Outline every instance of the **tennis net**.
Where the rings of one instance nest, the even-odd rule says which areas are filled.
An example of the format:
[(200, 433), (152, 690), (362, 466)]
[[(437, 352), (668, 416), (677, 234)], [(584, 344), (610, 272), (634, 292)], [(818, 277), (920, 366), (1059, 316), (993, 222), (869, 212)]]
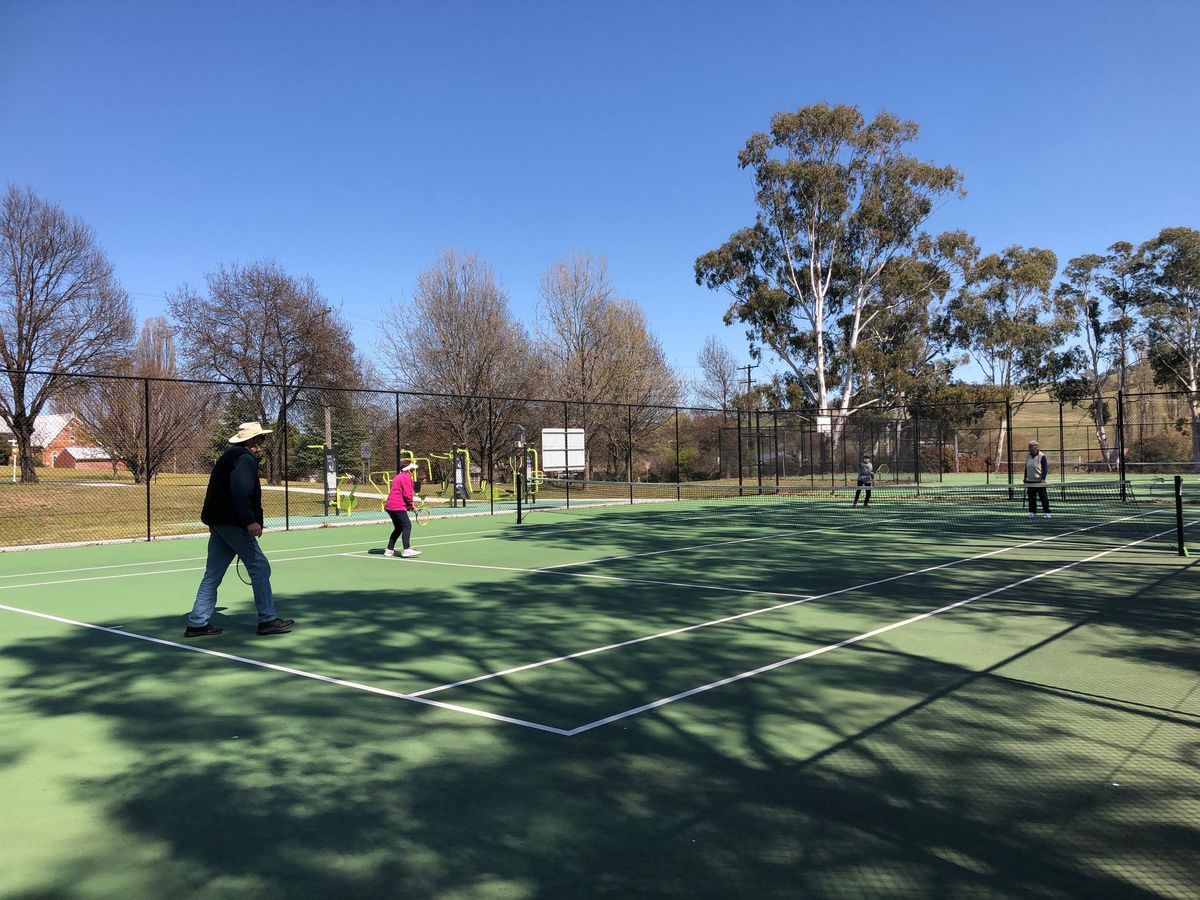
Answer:
[(888, 485), (872, 487), (868, 507), (866, 490), (853, 487), (815, 487), (808, 485), (746, 485), (715, 483), (639, 483), (550, 479), (542, 479), (534, 499), (524, 507), (523, 516), (532, 524), (583, 516), (598, 523), (652, 527), (710, 523), (733, 527), (856, 527), (980, 533), (1028, 529), (1031, 525), (1069, 529), (1104, 529), (1124, 534), (1145, 535), (1169, 531), (1162, 540), (1175, 544), (1179, 498), (1171, 491), (1152, 494), (1144, 487), (1112, 480), (1047, 484), (1048, 518), (1038, 496), (1032, 524), (1029, 511), (1029, 495), (1024, 485)]

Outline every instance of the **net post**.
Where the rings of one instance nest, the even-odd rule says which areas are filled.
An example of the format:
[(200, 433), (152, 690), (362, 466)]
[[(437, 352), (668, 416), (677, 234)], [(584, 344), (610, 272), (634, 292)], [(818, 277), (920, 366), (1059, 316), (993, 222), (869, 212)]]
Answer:
[(515, 482), (514, 484), (516, 496), (516, 523), (519, 525), (523, 523), (523, 509), (522, 500), (524, 489), (524, 474), (519, 467), (515, 475)]
[(1176, 521), (1177, 551), (1179, 556), (1184, 557), (1188, 555), (1184, 540), (1183, 512), (1182, 497), (1182, 476), (1178, 474), (1174, 476), (1174, 490)]

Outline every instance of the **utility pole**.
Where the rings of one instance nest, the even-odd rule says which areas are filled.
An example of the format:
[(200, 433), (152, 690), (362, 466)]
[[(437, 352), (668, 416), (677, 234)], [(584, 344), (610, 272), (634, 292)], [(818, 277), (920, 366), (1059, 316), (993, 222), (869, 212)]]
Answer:
[(744, 366), (736, 367), (740, 370), (746, 370), (746, 374), (747, 396), (751, 392), (752, 382), (750, 372), (751, 369), (759, 367), (759, 364), (748, 364)]

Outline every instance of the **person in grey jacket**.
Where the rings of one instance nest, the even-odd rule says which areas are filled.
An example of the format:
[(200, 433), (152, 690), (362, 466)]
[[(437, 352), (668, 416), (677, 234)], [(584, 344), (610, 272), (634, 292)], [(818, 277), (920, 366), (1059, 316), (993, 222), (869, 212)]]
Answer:
[(853, 506), (858, 507), (860, 495), (865, 488), (864, 508), (869, 507), (871, 497), (874, 472), (874, 467), (870, 454), (863, 454), (859, 464), (857, 483)]
[(286, 634), (295, 625), (294, 620), (280, 618), (275, 609), (270, 581), (271, 568), (256, 539), (263, 533), (264, 521), (258, 457), (262, 450), (263, 437), (271, 432), (255, 421), (240, 424), (237, 434), (229, 439), (230, 447), (213, 466), (200, 519), (210, 530), (206, 566), (185, 631), (185, 638), (219, 635), (224, 630), (210, 622), (217, 603), (217, 589), (235, 556), (242, 560), (250, 577), (258, 616), (258, 635)]

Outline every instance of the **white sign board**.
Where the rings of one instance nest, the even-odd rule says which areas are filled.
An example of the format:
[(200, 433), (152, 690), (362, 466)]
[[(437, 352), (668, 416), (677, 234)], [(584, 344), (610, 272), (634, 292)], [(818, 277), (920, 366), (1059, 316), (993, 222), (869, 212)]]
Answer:
[(541, 464), (543, 471), (551, 474), (556, 472), (581, 473), (585, 471), (585, 441), (584, 430), (579, 428), (541, 429)]

